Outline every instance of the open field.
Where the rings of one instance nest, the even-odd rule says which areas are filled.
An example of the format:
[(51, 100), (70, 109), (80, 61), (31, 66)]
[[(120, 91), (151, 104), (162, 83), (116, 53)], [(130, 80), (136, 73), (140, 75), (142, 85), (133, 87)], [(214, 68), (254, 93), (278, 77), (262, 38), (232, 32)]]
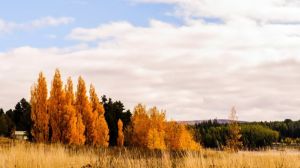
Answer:
[(2, 145), (0, 145), (0, 168), (21, 167), (27, 168), (40, 167), (75, 167), (124, 167), (129, 168), (136, 167), (140, 168), (157, 167), (191, 167), (189, 168), (197, 167), (210, 168), (214, 167), (237, 168), (243, 167), (248, 168), (270, 167), (279, 168), (300, 168), (300, 151), (275, 151), (253, 152), (244, 151), (237, 153), (220, 152), (211, 150), (203, 150), (200, 152), (173, 152), (163, 151), (165, 152), (135, 149), (119, 149), (115, 148), (103, 149), (96, 149), (85, 147), (75, 149), (61, 145), (55, 145), (33, 144), (21, 142), (12, 142), (1, 140)]

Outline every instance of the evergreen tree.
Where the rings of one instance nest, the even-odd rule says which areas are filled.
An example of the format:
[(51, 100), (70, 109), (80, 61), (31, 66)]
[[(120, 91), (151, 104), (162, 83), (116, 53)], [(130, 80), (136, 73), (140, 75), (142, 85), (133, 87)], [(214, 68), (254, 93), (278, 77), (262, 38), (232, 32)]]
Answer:
[(27, 133), (30, 141), (32, 138), (30, 132), (32, 125), (31, 116), (30, 111), (31, 113), (31, 107), (30, 103), (26, 101), (27, 100), (23, 98), (16, 104), (15, 108), (12, 112), (13, 117), (12, 120), (15, 124), (16, 128), (16, 130), (24, 131), (28, 132)]
[[(128, 127), (131, 121), (131, 117), (132, 115), (130, 111), (128, 109), (126, 112), (123, 103), (120, 101), (113, 101), (111, 98), (107, 99), (105, 95), (103, 96), (102, 97), (102, 103), (104, 107), (105, 111), (105, 119), (108, 125), (109, 131), (109, 145), (111, 146), (115, 146), (117, 145), (118, 129), (118, 120), (121, 119), (123, 123), (123, 130), (127, 131), (128, 129)], [(123, 142), (126, 143), (126, 141)]]

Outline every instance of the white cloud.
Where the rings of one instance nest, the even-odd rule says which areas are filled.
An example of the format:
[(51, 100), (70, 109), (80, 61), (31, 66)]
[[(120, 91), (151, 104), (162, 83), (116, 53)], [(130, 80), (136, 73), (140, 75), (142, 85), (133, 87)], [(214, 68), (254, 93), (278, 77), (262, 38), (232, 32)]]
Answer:
[(255, 21), (265, 23), (265, 22), (286, 23), (300, 23), (300, 5), (299, 1), (295, 0), (253, 0), (249, 1), (245, 0), (185, 0), (132, 0), (133, 2), (144, 3), (162, 3), (175, 4), (176, 6), (174, 13), (176, 15), (188, 19), (188, 20), (195, 17), (214, 17), (222, 19), (225, 21), (236, 20), (236, 19), (245, 18), (255, 20)]
[(27, 26), (31, 28), (38, 28), (42, 27), (53, 26), (66, 25), (72, 23), (74, 20), (74, 18), (68, 17), (60, 17), (56, 18), (52, 17), (45, 17), (31, 21), (28, 25), (25, 25), (25, 27)]
[[(273, 24), (276, 20), (282, 22), (277, 14), (265, 14), (262, 22), (253, 16), (263, 16), (251, 8), (251, 4), (237, 2), (237, 6), (242, 9), (249, 8), (248, 13), (235, 9), (233, 1), (226, 1), (229, 9), (222, 9), (218, 6), (214, 7), (210, 1), (179, 0), (175, 1), (154, 1), (173, 3), (177, 5), (178, 13), (187, 21), (184, 25), (178, 26), (157, 20), (151, 20), (148, 28), (137, 26), (125, 21), (102, 24), (95, 28), (87, 28), (79, 27), (72, 30), (67, 38), (79, 41), (82, 45), (66, 48), (55, 48), (39, 49), (31, 47), (20, 47), (0, 54), (0, 80), (2, 81), (0, 91), (0, 102), (11, 108), (16, 101), (16, 97), (29, 97), (29, 88), (36, 79), (40, 70), (44, 70), (50, 82), (55, 68), (60, 68), (65, 79), (68, 75), (74, 76), (74, 81), (78, 75), (84, 76), (88, 83), (93, 82), (98, 89), (99, 93), (103, 93), (123, 101), (127, 107), (131, 107), (140, 102), (166, 109), (169, 118), (186, 120), (187, 119), (227, 118), (231, 106), (236, 105), (240, 120), (281, 120), (285, 118), (299, 119), (300, 90), (298, 86), (300, 82), (300, 50), (299, 46), (300, 42), (299, 24)], [(224, 24), (211, 24), (193, 17), (214, 16), (224, 20)], [(288, 10), (282, 9), (284, 15), (288, 21), (297, 22), (298, 16), (291, 16)], [(273, 2), (264, 0), (261, 4), (268, 10), (275, 8)], [(88, 46), (89, 42), (97, 43), (96, 47)], [(278, 2), (284, 8), (291, 8), (286, 5), (282, 5)], [(204, 2), (204, 7), (197, 5)], [(206, 11), (200, 10), (206, 6)]]
[(74, 18), (68, 17), (58, 17), (58, 18), (47, 16), (49, 17), (44, 17), (37, 19), (31, 21), (26, 23), (19, 23), (6, 21), (2, 19), (0, 19), (0, 34), (1, 32), (4, 33), (11, 32), (17, 30), (26, 30), (35, 29), (52, 26), (66, 25), (72, 23), (74, 20)]

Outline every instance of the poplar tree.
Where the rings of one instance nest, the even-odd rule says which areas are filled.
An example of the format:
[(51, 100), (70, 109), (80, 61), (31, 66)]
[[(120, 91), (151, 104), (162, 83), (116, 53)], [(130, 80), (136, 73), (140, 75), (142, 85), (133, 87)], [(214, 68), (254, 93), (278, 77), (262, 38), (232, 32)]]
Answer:
[(191, 132), (187, 129), (186, 125), (182, 124), (179, 124), (173, 121), (166, 123), (166, 135), (165, 139), (166, 141), (167, 147), (173, 150), (196, 150), (200, 149), (200, 145), (195, 141)]
[(233, 152), (237, 152), (243, 145), (241, 139), (241, 128), (238, 123), (237, 118), (235, 107), (232, 107), (231, 112), (229, 118), (230, 122), (228, 128), (228, 137), (226, 141), (226, 149)]
[(165, 112), (161, 111), (161, 112), (155, 107), (154, 107), (150, 109), (148, 113), (150, 116), (150, 126), (151, 126), (148, 132), (147, 147), (150, 149), (166, 149), (165, 140), (164, 142), (165, 134)]
[(94, 119), (93, 122), (94, 127), (93, 130), (94, 130), (92, 136), (92, 145), (97, 146), (107, 147), (109, 144), (109, 131), (108, 126), (105, 119), (104, 115), (105, 111), (103, 106), (100, 102), (93, 85), (91, 85), (90, 88), (90, 101), (92, 109), (93, 114), (92, 114)]
[(63, 88), (63, 82), (62, 82), (60, 73), (58, 69), (56, 69), (54, 77), (52, 83), (52, 85), (48, 102), (48, 108), (50, 119), (50, 124), (51, 142), (55, 143), (58, 142), (62, 142), (62, 133), (65, 128), (63, 124), (63, 117), (65, 105), (65, 94)]
[(147, 114), (145, 105), (139, 104), (136, 106), (135, 106), (132, 118), (132, 133), (131, 142), (133, 146), (145, 147), (146, 148), (148, 144), (148, 133), (150, 126), (150, 119), (148, 115)]
[(117, 146), (122, 147), (123, 147), (124, 143), (124, 138), (123, 127), (123, 123), (121, 119), (119, 119), (118, 122), (118, 133), (117, 142)]
[(95, 115), (93, 115), (92, 107), (91, 107), (90, 103), (86, 94), (86, 86), (84, 81), (82, 77), (80, 76), (78, 80), (76, 96), (75, 105), (76, 111), (80, 114), (81, 114), (83, 122), (85, 126), (85, 129), (84, 134), (86, 138), (86, 144), (94, 145), (93, 144), (95, 128)]
[(83, 125), (82, 117), (80, 113), (76, 111), (74, 104), (75, 102), (74, 98), (73, 85), (71, 78), (69, 76), (67, 83), (65, 87), (65, 103), (64, 112), (65, 112), (63, 116), (64, 120), (64, 124), (65, 128), (62, 133), (64, 143), (66, 143), (72, 145), (80, 145), (84, 144), (85, 140), (84, 132), (85, 128), (84, 123)]
[(32, 128), (31, 133), (33, 137), (33, 140), (37, 142), (47, 142), (49, 137), (49, 115), (47, 111), (47, 85), (46, 80), (42, 72), (40, 72), (38, 80), (36, 85), (35, 83), (31, 89), (31, 101), (30, 99), (31, 106), (31, 110)]

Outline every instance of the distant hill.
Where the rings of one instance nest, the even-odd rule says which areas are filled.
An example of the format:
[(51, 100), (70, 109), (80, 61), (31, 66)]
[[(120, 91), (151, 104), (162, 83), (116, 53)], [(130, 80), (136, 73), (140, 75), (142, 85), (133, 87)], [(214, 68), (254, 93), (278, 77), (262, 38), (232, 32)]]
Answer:
[[(191, 120), (189, 121), (176, 121), (176, 122), (184, 124), (193, 125), (198, 124), (200, 123), (210, 121), (208, 120)], [(212, 119), (214, 120), (218, 120), (216, 121), (220, 124), (226, 124), (230, 122), (230, 120), (226, 119)], [(245, 121), (237, 121), (240, 123), (248, 123)]]

